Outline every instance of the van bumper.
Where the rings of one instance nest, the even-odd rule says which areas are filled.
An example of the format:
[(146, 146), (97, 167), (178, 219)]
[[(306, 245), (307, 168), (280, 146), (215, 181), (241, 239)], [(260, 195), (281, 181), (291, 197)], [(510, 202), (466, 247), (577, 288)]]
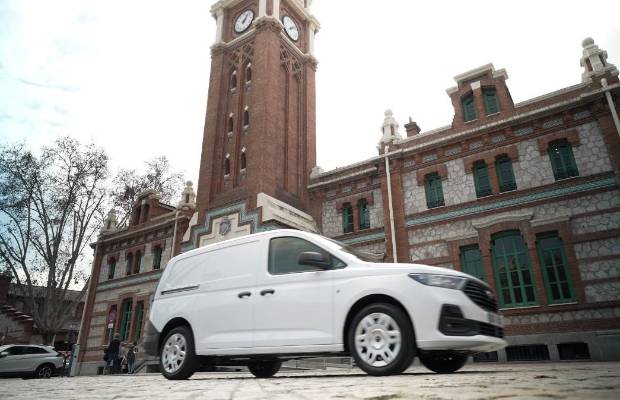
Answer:
[(151, 322), (147, 320), (144, 333), (143, 339), (143, 343), (144, 351), (149, 355), (155, 357), (159, 357), (159, 348), (160, 332), (153, 326)]

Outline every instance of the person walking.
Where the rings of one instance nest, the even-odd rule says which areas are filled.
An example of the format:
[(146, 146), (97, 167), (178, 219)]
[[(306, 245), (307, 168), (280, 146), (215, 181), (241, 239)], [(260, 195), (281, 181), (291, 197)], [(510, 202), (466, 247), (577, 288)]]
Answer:
[(116, 334), (113, 339), (108, 348), (108, 356), (111, 360), (112, 364), (112, 369), (111, 373), (113, 374), (120, 373), (120, 367), (121, 343), (119, 334)]
[(134, 342), (133, 344), (129, 345), (129, 348), (128, 348), (126, 357), (128, 369), (128, 374), (133, 374), (134, 372), (134, 366), (136, 357), (135, 353), (135, 349), (136, 343)]

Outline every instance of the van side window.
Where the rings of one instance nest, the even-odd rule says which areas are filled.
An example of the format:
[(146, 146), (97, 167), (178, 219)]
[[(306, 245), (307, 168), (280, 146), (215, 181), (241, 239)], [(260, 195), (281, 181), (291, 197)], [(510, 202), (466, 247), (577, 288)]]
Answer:
[(280, 238), (275, 238), (270, 241), (269, 258), (268, 272), (273, 275), (317, 271), (321, 268), (305, 265), (298, 264), (298, 258), (301, 253), (308, 252), (317, 252), (322, 254), (332, 260), (333, 268), (343, 268), (345, 264), (333, 257), (326, 251), (312, 243), (302, 239), (294, 237), (284, 237)]

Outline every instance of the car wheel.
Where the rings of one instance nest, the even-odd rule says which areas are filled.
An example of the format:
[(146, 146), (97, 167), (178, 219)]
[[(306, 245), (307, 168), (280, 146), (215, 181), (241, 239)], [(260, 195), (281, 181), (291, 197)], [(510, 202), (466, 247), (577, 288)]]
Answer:
[(187, 379), (193, 375), (197, 368), (197, 357), (195, 353), (194, 339), (191, 329), (186, 326), (181, 326), (173, 329), (167, 334), (162, 344), (160, 351), (160, 368), (164, 376), (170, 380), (182, 380)]
[(43, 364), (36, 369), (35, 374), (35, 378), (40, 379), (48, 379), (53, 375), (54, 367), (50, 364)]
[(381, 303), (366, 306), (354, 316), (348, 334), (348, 347), (357, 365), (364, 371), (370, 375), (379, 376), (399, 374), (411, 366), (415, 355), (415, 340), (412, 326), (408, 317), (401, 309), (391, 304)]
[(447, 352), (442, 352), (434, 353), (433, 352), (425, 354), (419, 356), (421, 362), (425, 367), (434, 372), (443, 374), (456, 372), (466, 364), (468, 357), (469, 356), (465, 355)]
[(268, 378), (272, 377), (280, 370), (282, 363), (280, 360), (272, 360), (268, 361), (259, 361), (249, 364), (248, 367), (250, 371), (255, 377), (260, 378)]

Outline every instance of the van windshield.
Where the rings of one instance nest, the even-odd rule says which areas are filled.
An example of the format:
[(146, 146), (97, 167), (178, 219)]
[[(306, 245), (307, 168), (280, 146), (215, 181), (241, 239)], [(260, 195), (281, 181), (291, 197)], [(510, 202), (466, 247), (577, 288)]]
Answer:
[(383, 261), (382, 255), (365, 252), (358, 250), (353, 247), (343, 243), (339, 241), (328, 238), (326, 239), (335, 244), (339, 246), (341, 251), (343, 251), (363, 261), (368, 262), (379, 263)]

